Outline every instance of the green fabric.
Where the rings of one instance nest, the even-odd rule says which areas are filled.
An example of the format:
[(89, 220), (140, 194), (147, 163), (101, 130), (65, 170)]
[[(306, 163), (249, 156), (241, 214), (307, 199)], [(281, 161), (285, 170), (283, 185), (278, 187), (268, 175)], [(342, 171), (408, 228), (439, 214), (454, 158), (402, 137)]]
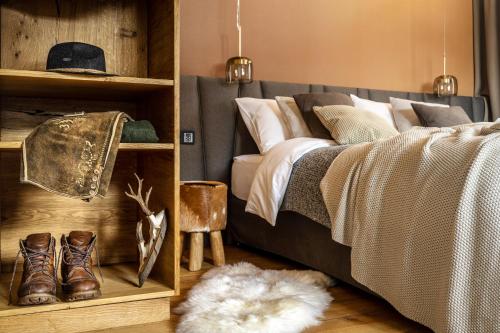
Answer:
[(123, 129), (121, 139), (121, 143), (158, 143), (159, 139), (153, 126), (150, 121), (144, 120), (138, 121), (130, 121), (125, 123)]

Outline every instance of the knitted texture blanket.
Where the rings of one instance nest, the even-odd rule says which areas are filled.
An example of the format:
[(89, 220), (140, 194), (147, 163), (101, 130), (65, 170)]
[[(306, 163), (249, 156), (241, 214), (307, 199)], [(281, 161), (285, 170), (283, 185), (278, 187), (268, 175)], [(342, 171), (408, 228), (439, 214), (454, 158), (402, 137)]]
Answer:
[(322, 194), (331, 219), (333, 240), (352, 247), (352, 277), (386, 299), (402, 314), (431, 328), (436, 332), (500, 332), (500, 124), (483, 123), (446, 128), (417, 128), (389, 139), (354, 146), (341, 153), (333, 162), (321, 183)]
[(21, 165), (21, 182), (35, 185), (48, 191), (64, 196), (77, 199), (89, 200), (96, 196), (104, 197), (108, 189), (120, 141), (123, 124), (126, 118), (124, 113), (116, 111), (71, 115), (49, 120), (37, 127), (32, 132), (23, 142), (23, 151)]

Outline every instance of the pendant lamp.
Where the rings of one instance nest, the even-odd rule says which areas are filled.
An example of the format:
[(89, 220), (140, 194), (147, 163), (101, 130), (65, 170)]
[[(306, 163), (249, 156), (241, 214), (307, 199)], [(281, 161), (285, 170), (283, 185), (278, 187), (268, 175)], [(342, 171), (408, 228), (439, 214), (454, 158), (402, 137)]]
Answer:
[(433, 88), (434, 93), (439, 97), (446, 96), (456, 96), (458, 92), (458, 85), (457, 78), (452, 75), (446, 74), (446, 9), (447, 11), (446, 4), (446, 0), (445, 1), (445, 6), (443, 24), (443, 75), (438, 76), (434, 81)]
[(240, 9), (240, 0), (237, 0), (237, 16), (236, 16), (238, 35), (238, 56), (228, 59), (226, 63), (226, 82), (230, 84), (239, 82), (244, 83), (251, 83), (253, 80), (253, 69), (252, 60), (248, 58), (241, 55), (242, 44), (241, 39)]

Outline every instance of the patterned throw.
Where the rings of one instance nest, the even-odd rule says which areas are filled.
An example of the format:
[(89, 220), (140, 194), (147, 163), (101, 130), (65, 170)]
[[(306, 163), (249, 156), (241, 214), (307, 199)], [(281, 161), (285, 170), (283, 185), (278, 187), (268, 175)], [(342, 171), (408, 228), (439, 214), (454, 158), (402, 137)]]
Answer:
[(343, 151), (350, 146), (344, 145), (342, 146), (333, 146), (316, 149), (306, 154), (294, 163), (292, 172), (280, 210), (285, 211), (292, 211), (300, 214), (330, 229), (331, 225), (330, 219), (320, 191), (320, 183), (333, 160)]
[(500, 131), (497, 124), (483, 123), (452, 128), (418, 128), (389, 139), (354, 146), (346, 150), (334, 160), (321, 184), (322, 194), (331, 219), (333, 240), (352, 247), (352, 277), (386, 299), (402, 314), (439, 332), (500, 332)]
[(120, 141), (123, 124), (127, 116), (123, 112), (114, 111), (72, 115), (49, 120), (37, 127), (23, 142), (23, 152), (21, 164), (21, 182), (32, 184), (54, 193), (71, 198), (89, 200), (96, 196), (105, 197), (110, 182)]

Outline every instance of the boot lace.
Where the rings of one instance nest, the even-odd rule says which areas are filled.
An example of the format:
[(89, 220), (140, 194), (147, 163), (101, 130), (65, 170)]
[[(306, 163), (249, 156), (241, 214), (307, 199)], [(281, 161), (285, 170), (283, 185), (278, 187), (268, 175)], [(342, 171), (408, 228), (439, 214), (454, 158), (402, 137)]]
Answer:
[[(9, 287), (9, 292), (8, 303), (10, 306), (12, 299), (12, 289), (21, 252), (29, 268), (30, 275), (28, 276), (27, 281), (36, 273), (41, 273), (50, 279), (54, 280), (54, 283), (57, 284), (57, 271), (55, 268), (52, 276), (49, 272), (50, 260), (51, 255), (49, 251), (41, 250), (34, 250), (30, 248), (26, 248), (22, 240), (20, 240), (20, 249), (17, 253), (12, 276)], [(55, 267), (57, 267), (57, 258), (55, 258)], [(49, 245), (49, 250), (51, 247)]]
[(61, 247), (59, 253), (59, 260), (65, 264), (69, 266), (74, 266), (83, 267), (87, 273), (91, 276), (95, 278), (95, 276), (89, 267), (89, 260), (94, 249), (96, 250), (97, 265), (100, 277), (102, 282), (104, 282), (102, 272), (100, 267), (99, 254), (97, 243), (97, 238), (95, 237), (91, 242), (86, 249), (64, 242)]

